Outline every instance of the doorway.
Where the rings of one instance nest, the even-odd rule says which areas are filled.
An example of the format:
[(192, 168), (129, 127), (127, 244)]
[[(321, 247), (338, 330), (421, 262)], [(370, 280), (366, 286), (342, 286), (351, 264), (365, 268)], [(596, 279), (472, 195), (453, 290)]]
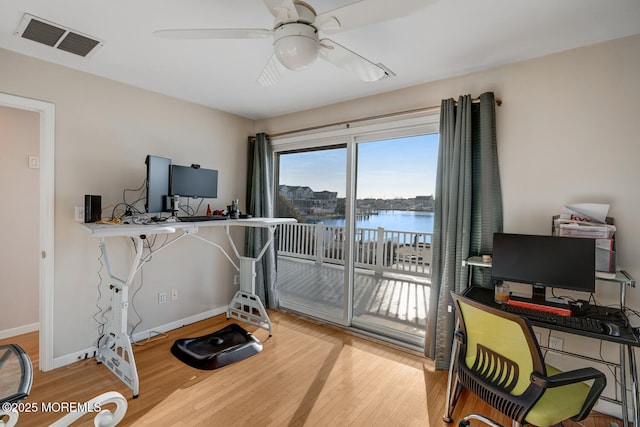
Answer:
[(31, 111), (0, 106), (0, 191), (5, 201), (4, 209), (0, 210), (0, 222), (11, 225), (3, 229), (3, 240), (5, 244), (0, 245), (0, 271), (4, 272), (1, 286), (3, 295), (10, 296), (11, 304), (5, 304), (0, 312), (0, 338), (6, 338), (37, 331), (39, 326), (39, 245), (39, 114)]
[(296, 217), (298, 223), (281, 227), (278, 245), (278, 293), (282, 307), (316, 318), (349, 327), (413, 348), (420, 348), (424, 342), (430, 285), (430, 247), (433, 224), (433, 193), (436, 173), (438, 138), (437, 115), (375, 124), (358, 128), (347, 127), (342, 134), (308, 135), (274, 142), (276, 217)]
[(39, 370), (45, 371), (53, 369), (53, 301), (54, 279), (54, 176), (55, 118), (55, 106), (51, 103), (0, 93), (0, 106), (35, 112), (39, 114), (39, 218), (39, 251), (40, 255), (38, 280), (39, 284)]

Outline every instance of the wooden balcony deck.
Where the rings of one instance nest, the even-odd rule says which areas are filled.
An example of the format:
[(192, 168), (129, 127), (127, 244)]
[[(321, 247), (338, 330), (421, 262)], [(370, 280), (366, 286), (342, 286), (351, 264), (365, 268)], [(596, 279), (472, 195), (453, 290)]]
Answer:
[[(424, 341), (430, 288), (430, 278), (416, 277), (406, 274), (386, 272), (376, 274), (372, 270), (356, 269), (355, 274), (353, 313), (354, 323), (374, 325), (376, 329), (391, 329), (399, 334), (412, 337), (411, 342)], [(332, 318), (343, 318), (344, 266), (327, 263), (317, 263), (307, 260), (278, 256), (278, 291), (282, 305), (304, 306), (315, 312), (325, 313)], [(420, 270), (424, 270), (424, 265), (416, 265)], [(404, 266), (407, 271), (410, 267)]]

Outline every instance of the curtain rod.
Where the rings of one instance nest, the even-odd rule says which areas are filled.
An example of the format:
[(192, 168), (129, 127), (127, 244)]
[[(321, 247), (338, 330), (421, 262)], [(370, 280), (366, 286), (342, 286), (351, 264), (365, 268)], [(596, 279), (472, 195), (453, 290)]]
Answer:
[[(334, 126), (348, 125), (353, 123), (397, 116), (416, 113), (426, 113), (440, 109), (442, 106), (432, 106), (430, 107), (425, 107), (397, 112), (384, 114), (362, 118), (322, 125), (314, 126), (293, 131), (289, 131), (266, 135), (270, 138), (285, 136), (291, 134), (311, 131)], [(502, 104), (502, 100), (499, 98), (495, 98), (495, 103), (499, 108)], [(470, 101), (474, 104), (480, 103), (480, 98), (474, 98)], [(248, 138), (252, 141), (256, 140), (254, 136)], [(453, 102), (457, 105), (457, 101)]]

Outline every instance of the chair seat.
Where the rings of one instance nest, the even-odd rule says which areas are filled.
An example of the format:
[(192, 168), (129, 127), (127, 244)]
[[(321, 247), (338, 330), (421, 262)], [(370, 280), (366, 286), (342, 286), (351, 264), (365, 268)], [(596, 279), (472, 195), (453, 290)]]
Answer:
[[(590, 389), (585, 383), (575, 383), (569, 385), (552, 388), (547, 389), (540, 399), (534, 406), (525, 418), (526, 422), (539, 427), (548, 427), (557, 424), (578, 414), (581, 409)], [(556, 368), (547, 364), (547, 375), (552, 376), (562, 372)]]

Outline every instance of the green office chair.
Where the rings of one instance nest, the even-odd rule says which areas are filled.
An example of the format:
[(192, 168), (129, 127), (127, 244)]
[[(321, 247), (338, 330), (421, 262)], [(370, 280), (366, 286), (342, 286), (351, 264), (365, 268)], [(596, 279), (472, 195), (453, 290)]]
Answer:
[[(568, 419), (578, 421), (587, 417), (606, 385), (606, 379), (603, 373), (593, 368), (586, 368), (563, 372), (545, 364), (531, 326), (527, 319), (480, 303), (452, 292), (460, 327), (455, 333), (454, 355), (453, 384), (444, 421), (452, 422), (451, 416), (462, 387), (467, 388), (491, 406), (512, 419), (513, 427), (530, 424), (541, 427), (551, 426)], [(473, 414), (464, 418), (459, 425), (468, 427), (470, 419), (476, 419), (493, 426), (501, 425), (485, 416)], [(584, 381), (592, 381), (592, 386), (588, 386)]]

